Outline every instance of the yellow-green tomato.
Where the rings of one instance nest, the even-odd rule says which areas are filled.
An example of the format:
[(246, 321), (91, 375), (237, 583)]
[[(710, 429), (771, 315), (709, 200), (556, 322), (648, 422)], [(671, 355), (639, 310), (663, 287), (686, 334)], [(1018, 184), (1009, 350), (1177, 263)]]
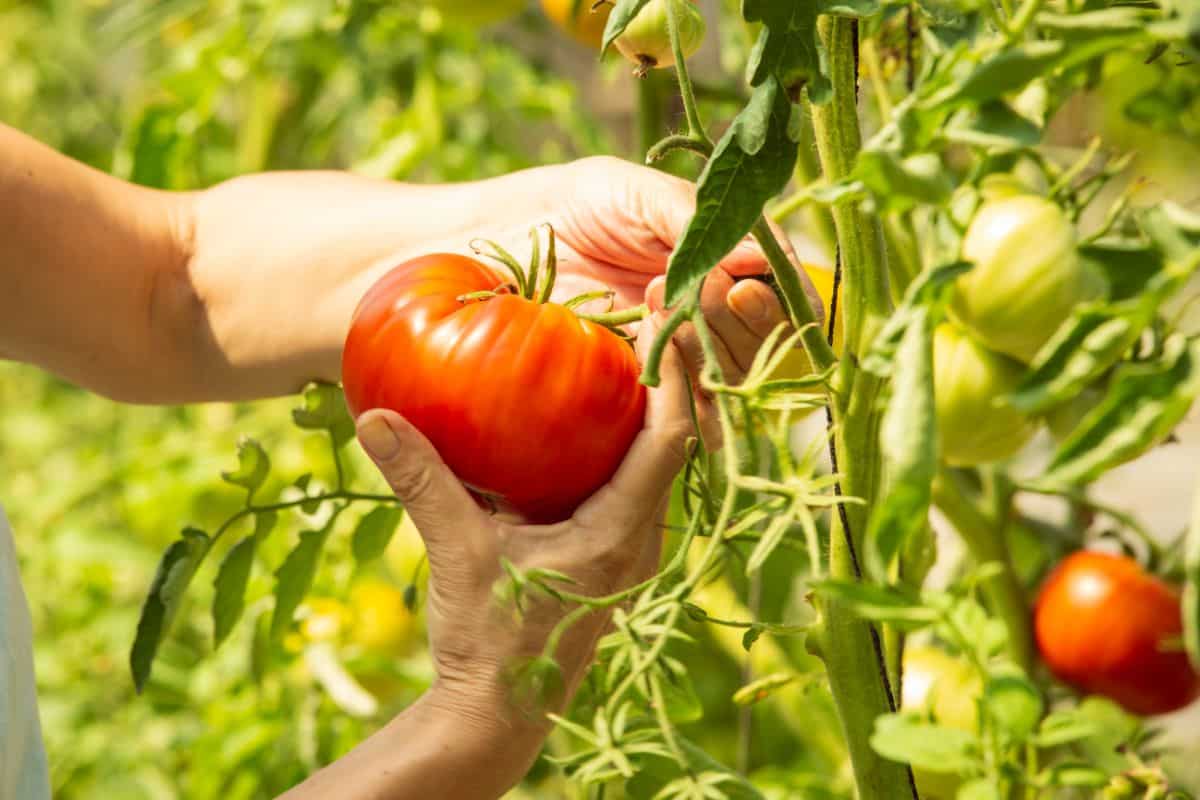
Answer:
[[(977, 700), (982, 691), (982, 682), (976, 671), (965, 662), (933, 646), (909, 646), (904, 650), (901, 706), (903, 711), (914, 711), (930, 717), (939, 725), (972, 733), (976, 731), (978, 718)], [(953, 773), (938, 773), (915, 768), (914, 775), (922, 800), (954, 800), (962, 778)]]
[(486, 25), (496, 23), (515, 15), (525, 8), (527, 0), (427, 0), (427, 5), (438, 10), (448, 22), (471, 25)]
[(614, 43), (619, 52), (636, 65), (638, 74), (644, 74), (654, 68), (674, 67), (675, 61), (670, 39), (668, 23), (668, 12), (673, 10), (678, 20), (681, 49), (685, 57), (691, 57), (699, 48), (707, 31), (703, 16), (689, 0), (650, 0), (638, 13)]
[(962, 257), (975, 267), (956, 282), (952, 314), (990, 349), (1029, 363), (1077, 304), (1102, 297), (1106, 290), (1104, 280), (1077, 255), (1075, 227), (1058, 206), (1040, 196), (1015, 194), (984, 202), (972, 220), (962, 243)]
[(934, 362), (935, 402), (940, 454), (947, 463), (956, 466), (968, 466), (1000, 460), (1012, 456), (1029, 440), (1035, 429), (1029, 419), (1011, 407), (1000, 402), (1001, 398), (1015, 390), (1023, 375), (1024, 367), (1016, 361), (990, 351), (954, 325), (945, 322), (934, 333)]

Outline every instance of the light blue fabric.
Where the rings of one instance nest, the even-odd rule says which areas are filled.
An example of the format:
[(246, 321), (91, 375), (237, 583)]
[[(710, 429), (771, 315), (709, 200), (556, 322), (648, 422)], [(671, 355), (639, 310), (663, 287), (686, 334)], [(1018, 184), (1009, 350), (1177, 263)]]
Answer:
[(2, 508), (0, 508), (0, 798), (16, 800), (48, 800), (50, 796), (48, 769), (37, 710), (36, 688), (33, 669), (31, 624), (25, 596), (20, 581), (12, 533)]

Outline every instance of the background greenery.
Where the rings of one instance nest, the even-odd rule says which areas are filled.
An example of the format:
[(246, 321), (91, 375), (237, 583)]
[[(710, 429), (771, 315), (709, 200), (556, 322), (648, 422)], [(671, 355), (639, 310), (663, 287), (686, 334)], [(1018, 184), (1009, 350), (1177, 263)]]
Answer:
[[(238, 434), (251, 432), (272, 452), (277, 474), (323, 476), (327, 464), (323, 440), (291, 428), (287, 411), (295, 401), (164, 409), (117, 406), (23, 366), (0, 363), (0, 494), (13, 523), (35, 625), (42, 712), (57, 798), (254, 798), (271, 797), (346, 750), (420, 692), (430, 678), (418, 615), (382, 632), (370, 628), (370, 602), (354, 603), (355, 586), (387, 584), (395, 594), (374, 596), (385, 612), (419, 567), (419, 543), (408, 529), (372, 574), (356, 573), (345, 536), (336, 537), (320, 576), (313, 620), (335, 617), (334, 632), (302, 624), (278, 652), (255, 651), (252, 625), (242, 624), (216, 656), (212, 655), (207, 580), (202, 576), (142, 698), (134, 695), (126, 660), (140, 605), (160, 554), (184, 524), (211, 526), (238, 508), (240, 498), (218, 476), (232, 466)], [(150, 186), (197, 189), (245, 172), (276, 168), (348, 168), (379, 177), (419, 181), (473, 179), (598, 152), (623, 152), (630, 147), (632, 85), (624, 65), (605, 65), (556, 35), (535, 8), (498, 28), (478, 31), (411, 3), (331, 0), (0, 0), (0, 119), (98, 168)], [(698, 692), (677, 702), (705, 708), (704, 722), (688, 736), (743, 767), (773, 764), (779, 796), (841, 796), (804, 776), (839, 759), (827, 692), (818, 680), (789, 688), (786, 703), (740, 713), (727, 699), (740, 684), (739, 635), (696, 625), (699, 642), (683, 650)], [(1127, 144), (1147, 134), (1139, 119), (1154, 120), (1161, 145), (1136, 166), (1150, 193), (1188, 197), (1196, 183), (1177, 164), (1196, 163), (1200, 113), (1190, 84), (1165, 61), (1109, 66), (1120, 81), (1107, 80), (1059, 125), (1061, 146), (1076, 147), (1097, 127)], [(315, 639), (331, 644), (352, 675), (381, 701), (377, 710), (357, 716), (337, 677), (320, 676), (305, 652)], [(518, 795), (572, 798), (573, 792), (542, 763)], [(304, 521), (298, 517), (259, 554), (268, 577)], [(767, 574), (762, 601), (776, 619), (795, 593)], [(755, 649), (760, 674), (776, 659), (805, 660), (766, 641)], [(733, 65), (747, 39), (717, 26), (715, 32)], [(752, 712), (758, 719), (751, 748), (737, 753), (735, 732)], [(1166, 129), (1159, 114), (1137, 113), (1166, 102), (1179, 108)], [(251, 616), (269, 588), (263, 576), (251, 588)], [(708, 596), (706, 606), (714, 615), (726, 598)]]

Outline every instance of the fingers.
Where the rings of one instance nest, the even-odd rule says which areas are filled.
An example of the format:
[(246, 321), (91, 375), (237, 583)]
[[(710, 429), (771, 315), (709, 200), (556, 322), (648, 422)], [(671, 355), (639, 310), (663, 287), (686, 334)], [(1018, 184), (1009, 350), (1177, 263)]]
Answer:
[(430, 442), (398, 413), (384, 410), (370, 410), (361, 415), (357, 422), (358, 437), (364, 449), (378, 467), (412, 519), (425, 542), (432, 560), (446, 554), (448, 547), (458, 547), (469, 541), (470, 532), (484, 530), (487, 519), (459, 481), (444, 463)]

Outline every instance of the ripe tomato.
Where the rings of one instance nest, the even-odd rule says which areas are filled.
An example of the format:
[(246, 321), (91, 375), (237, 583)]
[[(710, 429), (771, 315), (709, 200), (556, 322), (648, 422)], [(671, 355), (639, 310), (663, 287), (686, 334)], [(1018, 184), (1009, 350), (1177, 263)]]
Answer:
[(516, 15), (526, 6), (526, 0), (427, 0), (427, 4), (437, 9), (449, 22), (471, 25), (486, 25), (495, 23)]
[(511, 508), (537, 524), (561, 521), (611, 477), (643, 423), (646, 398), (639, 380), (640, 366), (631, 348), (607, 328), (582, 320), (562, 305), (536, 303), (515, 295), (499, 295), (478, 302), (462, 296), (500, 289), (506, 282), (478, 261), (460, 255), (442, 254), (418, 258), (396, 267), (369, 290), (357, 310), (343, 353), (343, 382), (350, 410), (356, 416), (372, 408), (395, 409), (429, 438), (447, 465), (477, 495)]
[(605, 3), (593, 9), (593, 0), (579, 0), (578, 15), (573, 15), (576, 0), (541, 0), (543, 11), (549, 19), (578, 42), (591, 48), (597, 50), (601, 47), (605, 28), (612, 7), (610, 3)]
[(1172, 712), (1189, 704), (1200, 694), (1200, 677), (1193, 671), (1179, 641), (1183, 631), (1178, 590), (1144, 571), (1134, 560), (1121, 556), (1081, 550), (1059, 563), (1042, 588), (1035, 607), (1035, 633), (1042, 658), (1057, 678), (1086, 692), (1107, 696), (1134, 713), (1146, 715)]
[(951, 313), (988, 348), (1029, 363), (1078, 303), (1102, 297), (1106, 291), (1104, 280), (1076, 254), (1075, 227), (1056, 204), (1040, 197), (1026, 194), (1002, 197), (984, 203), (970, 223), (962, 245), (962, 258), (975, 263), (974, 268), (958, 279)]
[(934, 367), (935, 401), (941, 457), (949, 464), (957, 466), (973, 465), (1004, 459), (1014, 454), (1029, 440), (1035, 429), (1028, 419), (1011, 407), (999, 404), (998, 399), (1016, 389), (1022, 377), (1023, 369), (1019, 363), (988, 350), (952, 324), (946, 323), (936, 328), (934, 340)]
[(678, 19), (681, 49), (685, 57), (690, 57), (699, 49), (706, 32), (706, 25), (703, 17), (691, 1), (683, 0), (649, 0), (628, 25), (620, 37), (615, 40), (614, 44), (620, 53), (637, 66), (637, 72), (642, 75), (650, 69), (673, 67), (675, 60), (670, 41), (668, 22), (668, 3), (672, 4)]
[[(969, 664), (935, 647), (918, 645), (904, 648), (901, 708), (905, 711), (915, 711), (931, 716), (938, 725), (974, 733), (978, 724), (978, 710), (977, 701), (982, 692), (982, 681), (979, 675)], [(929, 800), (954, 800), (962, 779), (956, 774), (914, 769), (914, 775), (921, 799)]]

